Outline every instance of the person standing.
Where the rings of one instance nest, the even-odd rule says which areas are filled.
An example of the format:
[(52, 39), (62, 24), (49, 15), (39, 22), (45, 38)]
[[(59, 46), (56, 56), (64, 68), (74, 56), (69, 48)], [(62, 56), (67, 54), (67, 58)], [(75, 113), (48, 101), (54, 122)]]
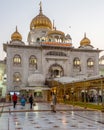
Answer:
[(23, 106), (22, 109), (24, 107), (26, 102), (26, 98), (24, 96), (23, 94), (20, 100), (21, 104)]
[(51, 107), (53, 112), (56, 112), (56, 105), (57, 101), (56, 94), (54, 92), (52, 95), (52, 103), (51, 101), (52, 106), (53, 107)]
[(14, 91), (14, 95), (12, 97), (13, 104), (13, 108), (15, 108), (17, 103), (17, 96), (15, 92)]
[(30, 108), (31, 109), (32, 109), (33, 103), (33, 98), (32, 93), (29, 98)]

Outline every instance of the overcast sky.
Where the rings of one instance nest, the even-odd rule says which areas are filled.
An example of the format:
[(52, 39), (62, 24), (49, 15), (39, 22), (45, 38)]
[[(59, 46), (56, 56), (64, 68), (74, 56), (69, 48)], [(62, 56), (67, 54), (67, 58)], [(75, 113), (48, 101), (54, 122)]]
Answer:
[[(74, 47), (78, 47), (80, 44), (80, 42), (84, 36), (85, 31), (86, 32), (86, 36), (90, 39), (91, 43), (95, 48), (104, 49), (104, 0), (41, 0), (42, 4), (43, 14), (50, 18), (51, 21), (55, 20), (55, 25), (58, 30), (62, 31), (66, 34), (70, 34), (72, 38), (72, 42)], [(5, 53), (3, 51), (3, 43), (9, 42), (11, 39), (11, 34), (15, 31), (16, 25), (18, 28), (18, 30), (21, 34), (23, 38), (23, 43), (24, 41), (27, 45), (27, 38), (30, 28), (30, 24), (32, 20), (39, 12), (39, 6), (40, 0), (0, 0), (0, 50), (0, 60), (1, 60), (5, 57)], [(104, 55), (103, 51), (100, 55)]]

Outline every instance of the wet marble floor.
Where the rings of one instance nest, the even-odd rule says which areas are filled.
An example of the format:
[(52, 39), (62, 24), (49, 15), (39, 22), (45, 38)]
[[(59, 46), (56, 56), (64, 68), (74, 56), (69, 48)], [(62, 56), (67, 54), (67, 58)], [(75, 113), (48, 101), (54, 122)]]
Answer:
[[(11, 111), (11, 113), (7, 112), (2, 114), (0, 118), (0, 130), (104, 130), (104, 114), (100, 112), (96, 111), (86, 111), (80, 108), (80, 110), (75, 108), (75, 111), (73, 107), (64, 105), (57, 105), (57, 109), (56, 113), (51, 112), (50, 109), (50, 105), (46, 103), (37, 103), (33, 108), (34, 111), (29, 110), (29, 105), (28, 103), (23, 109), (20, 104), (14, 110), (12, 106), (5, 107), (3, 111), (5, 112), (6, 111), (10, 109)], [(29, 111), (26, 111), (24, 110), (28, 110)], [(40, 111), (37, 110), (42, 110)], [(17, 111), (18, 109), (18, 113)]]

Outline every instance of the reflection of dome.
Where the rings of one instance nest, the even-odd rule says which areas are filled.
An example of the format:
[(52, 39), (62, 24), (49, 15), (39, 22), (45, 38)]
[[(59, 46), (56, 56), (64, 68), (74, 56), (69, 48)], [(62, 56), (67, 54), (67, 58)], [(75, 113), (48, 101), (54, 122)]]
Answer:
[(35, 71), (35, 74), (30, 75), (28, 79), (29, 86), (43, 86), (45, 82), (45, 80), (44, 76), (37, 71)]
[(39, 15), (36, 16), (32, 21), (30, 25), (30, 29), (39, 28), (45, 28), (52, 29), (52, 24), (49, 18), (44, 15), (43, 15), (42, 11), (42, 7), (40, 4), (40, 11)]
[(20, 33), (18, 31), (16, 26), (16, 30), (11, 36), (11, 40), (20, 40), (21, 42), (22, 38), (22, 37)]
[(90, 45), (90, 40), (86, 37), (86, 33), (84, 37), (80, 42), (80, 43), (81, 46), (85, 46)]

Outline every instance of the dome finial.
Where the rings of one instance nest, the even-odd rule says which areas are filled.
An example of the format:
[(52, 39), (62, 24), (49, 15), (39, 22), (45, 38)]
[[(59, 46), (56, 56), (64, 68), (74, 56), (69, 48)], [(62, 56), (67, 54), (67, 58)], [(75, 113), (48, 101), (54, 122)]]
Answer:
[(41, 0), (39, 4), (40, 8), (40, 14), (42, 14), (42, 4)]
[(16, 32), (18, 32), (17, 25), (16, 26)]
[(54, 19), (53, 22), (53, 29), (55, 29), (54, 23)]
[(84, 34), (84, 38), (86, 38), (86, 31)]

